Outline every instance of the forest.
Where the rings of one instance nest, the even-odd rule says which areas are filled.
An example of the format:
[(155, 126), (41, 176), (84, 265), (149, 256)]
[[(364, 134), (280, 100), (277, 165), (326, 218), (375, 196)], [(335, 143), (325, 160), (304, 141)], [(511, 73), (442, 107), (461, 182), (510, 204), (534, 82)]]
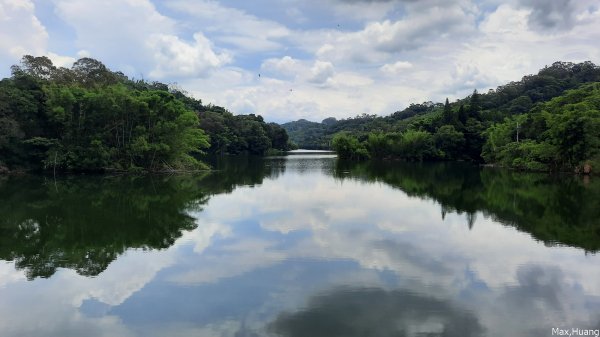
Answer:
[(260, 115), (235, 115), (220, 106), (205, 105), (182, 90), (163, 83), (132, 79), (119, 72), (113, 72), (98, 60), (83, 58), (75, 62), (71, 68), (56, 67), (48, 57), (23, 56), (21, 64), (11, 67), (11, 77), (0, 80), (0, 173), (14, 171), (91, 172), (157, 172), (207, 169), (202, 157), (208, 154), (236, 154), (247, 153), (261, 155), (274, 151), (286, 151), (290, 146), (286, 131), (276, 124), (265, 122)]
[(541, 171), (573, 171), (589, 173), (593, 167), (600, 167), (600, 96), (600, 68), (590, 62), (576, 63), (556, 62), (536, 73), (482, 94), (476, 90), (469, 96), (454, 102), (412, 104), (407, 108), (384, 117), (363, 114), (356, 117), (340, 120), (329, 118), (320, 123), (301, 120), (283, 125), (293, 141), (301, 147), (334, 149), (341, 158), (354, 160), (377, 159), (396, 159), (410, 161), (469, 161), (499, 165), (519, 169)]
[(587, 173), (600, 166), (600, 76), (600, 67), (590, 62), (577, 63), (557, 62), (521, 79), (480, 94), (476, 89), (470, 96), (452, 102), (412, 104), (405, 109), (383, 117), (365, 114), (345, 119), (327, 118), (320, 123), (303, 120), (282, 124), (268, 123), (259, 115), (237, 115), (222, 107), (202, 102), (176, 86), (129, 78), (122, 73), (112, 71), (98, 60), (83, 57), (70, 68), (56, 67), (48, 57), (27, 56), (11, 69), (11, 77), (0, 80), (0, 173), (15, 171), (88, 172), (169, 172), (208, 169), (205, 158), (209, 155), (242, 154), (263, 155), (283, 152), (298, 147), (309, 149), (334, 149), (342, 159), (362, 160), (372, 159), (416, 161), (471, 161), (533, 171), (571, 171)]

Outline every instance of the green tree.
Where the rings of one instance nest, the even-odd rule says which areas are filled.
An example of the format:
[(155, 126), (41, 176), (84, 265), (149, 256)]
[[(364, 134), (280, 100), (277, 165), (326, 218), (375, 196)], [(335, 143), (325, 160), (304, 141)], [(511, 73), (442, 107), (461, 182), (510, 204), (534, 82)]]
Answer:
[(444, 125), (438, 129), (434, 136), (435, 147), (442, 152), (440, 154), (442, 158), (449, 160), (459, 159), (461, 156), (461, 150), (465, 143), (465, 141), (463, 133), (456, 130), (454, 126), (450, 125)]
[(458, 120), (463, 126), (466, 125), (468, 117), (468, 115), (466, 109), (465, 110), (464, 105), (461, 104), (458, 111)]
[(469, 110), (468, 113), (469, 117), (479, 120), (481, 120), (480, 109), (481, 111), (481, 96), (475, 88), (470, 98)]
[(402, 157), (409, 160), (420, 161), (433, 158), (436, 156), (437, 152), (434, 145), (433, 136), (429, 133), (425, 131), (409, 130), (402, 134), (401, 145), (401, 153)]
[(454, 115), (448, 99), (447, 97), (444, 106), (442, 121), (445, 125), (455, 124)]
[(338, 133), (333, 137), (332, 142), (332, 147), (341, 159), (360, 160), (367, 159), (369, 156), (367, 151), (363, 144), (360, 143), (357, 138), (347, 133)]

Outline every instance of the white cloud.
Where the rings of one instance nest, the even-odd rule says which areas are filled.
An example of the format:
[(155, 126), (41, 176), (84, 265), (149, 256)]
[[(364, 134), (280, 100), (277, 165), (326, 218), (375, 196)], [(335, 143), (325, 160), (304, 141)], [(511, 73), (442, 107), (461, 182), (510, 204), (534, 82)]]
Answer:
[(324, 43), (317, 53), (318, 57), (336, 60), (344, 60), (352, 62), (375, 63), (388, 60), (394, 54), (415, 50), (423, 46), (434, 43), (441, 39), (447, 39), (454, 36), (469, 35), (474, 32), (474, 23), (475, 17), (469, 12), (459, 6), (434, 7), (408, 16), (395, 21), (385, 20), (368, 23), (363, 30), (340, 35), (333, 40)]
[(448, 79), (445, 83), (449, 88), (458, 88), (468, 85), (470, 91), (475, 87), (482, 89), (486, 87), (493, 88), (511, 81), (518, 80), (525, 75), (535, 73), (544, 66), (557, 61), (568, 61), (579, 62), (587, 60), (591, 60), (597, 63), (600, 59), (600, 51), (596, 48), (589, 48), (590, 43), (600, 38), (600, 12), (588, 13), (585, 21), (569, 30), (559, 34), (550, 35), (532, 30), (528, 23), (529, 12), (524, 9), (515, 8), (510, 5), (505, 4), (500, 6), (493, 12), (486, 15), (480, 26), (481, 34), (476, 38), (463, 45), (455, 54), (452, 79)]
[(374, 85), (374, 82), (372, 78), (360, 74), (347, 71), (345, 72), (340, 72), (333, 75), (330, 80), (331, 83), (334, 88), (344, 88), (342, 87), (351, 88), (362, 87)]
[(294, 59), (290, 56), (285, 56), (282, 58), (271, 58), (264, 61), (261, 65), (261, 69), (276, 75), (290, 76), (292, 77), (298, 74), (298, 73), (302, 67), (299, 60)]
[(224, 6), (218, 2), (203, 0), (199, 1), (181, 0), (177, 0), (166, 3), (168, 7), (181, 13), (192, 16), (199, 24), (190, 23), (190, 26), (202, 29), (206, 33), (211, 35), (218, 41), (236, 48), (241, 52), (257, 52), (262, 51), (277, 50), (283, 47), (279, 40), (289, 35), (290, 31), (284, 26), (273, 21), (258, 18), (243, 11), (238, 9)]
[(291, 8), (287, 8), (285, 12), (287, 16), (293, 20), (297, 23), (304, 23), (309, 20), (308, 19), (299, 9), (294, 7), (289, 7)]
[(339, 20), (343, 19), (347, 20), (348, 19), (358, 21), (373, 21), (382, 19), (398, 5), (392, 1), (348, 1), (330, 0), (322, 2), (325, 8), (332, 6), (334, 14)]
[(195, 44), (189, 44), (182, 41), (177, 36), (160, 34), (149, 36), (148, 45), (153, 54), (155, 68), (151, 71), (150, 76), (158, 78), (181, 77), (206, 77), (209, 71), (219, 67), (231, 61), (230, 55), (224, 54), (216, 54), (212, 49), (211, 42), (201, 33), (199, 32), (194, 35)]
[(528, 10), (519, 10), (515, 9), (509, 5), (504, 4), (500, 6), (492, 13), (486, 16), (486, 17), (480, 25), (480, 30), (485, 34), (491, 35), (502, 34), (519, 34), (526, 33), (531, 36), (531, 34), (527, 32), (527, 22)]
[(409, 62), (401, 61), (397, 61), (397, 62), (390, 64), (386, 64), (379, 68), (384, 74), (389, 75), (397, 75), (404, 71), (405, 70), (412, 68), (414, 66)]
[(231, 227), (221, 225), (213, 222), (214, 223), (202, 223), (202, 225), (191, 231), (183, 233), (181, 238), (176, 242), (174, 246), (177, 247), (191, 243), (194, 245), (193, 251), (198, 254), (201, 254), (204, 250), (210, 246), (214, 238), (218, 236), (225, 237), (231, 235)]
[(86, 1), (78, 0), (56, 0), (57, 15), (74, 28), (77, 38), (76, 43), (80, 56), (85, 54), (98, 59), (120, 70), (125, 69), (134, 72), (135, 77), (145, 72), (154, 78), (172, 80), (189, 77), (205, 77), (212, 70), (230, 62), (231, 56), (225, 53), (214, 52), (212, 43), (200, 32), (193, 33), (193, 42), (180, 38), (176, 21), (160, 13), (150, 0), (105, 1), (97, 0)]
[(76, 59), (72, 57), (59, 55), (51, 52), (50, 51), (47, 55), (55, 66), (60, 67), (70, 68), (76, 60)]
[(519, 0), (517, 3), (519, 7), (528, 9), (528, 26), (532, 29), (543, 33), (547, 32), (552, 33), (569, 30), (580, 22), (582, 12), (589, 12), (592, 7), (596, 4), (593, 0), (557, 0), (553, 1), (535, 0)]
[(82, 58), (91, 57), (91, 53), (87, 50), (83, 49), (77, 52), (77, 56), (78, 58)]
[[(330, 0), (310, 5), (297, 0), (257, 7), (206, 0), (175, 0), (155, 5), (151, 0), (53, 0), (56, 16), (70, 27), (76, 38), (68, 50), (47, 50), (48, 41), (53, 41), (35, 15), (32, 2), (0, 0), (0, 25), (12, 34), (0, 34), (0, 62), (4, 62), (5, 73), (24, 51), (49, 56), (59, 65), (67, 65), (76, 57), (88, 56), (99, 59), (110, 67), (135, 77), (144, 76), (168, 82), (176, 81), (203, 101), (223, 105), (235, 113), (258, 113), (270, 120), (282, 122), (302, 118), (318, 121), (330, 116), (347, 117), (362, 113), (388, 114), (414, 103), (460, 98), (475, 89), (486, 90), (520, 78), (558, 60), (600, 62), (600, 48), (590, 48), (600, 37), (600, 12), (593, 0), (560, 0), (557, 6), (534, 0), (518, 0), (502, 2), (496, 0), (352, 1)], [(565, 20), (555, 18), (559, 4), (567, 11)], [(287, 27), (285, 19), (293, 17), (294, 29)], [(14, 21), (26, 28), (13, 32)], [(51, 34), (61, 34), (62, 30), (50, 29)]]
[[(151, 1), (147, 0), (55, 0), (57, 15), (74, 28), (77, 35), (77, 44), (87, 49), (94, 54), (101, 54), (102, 49), (115, 48), (104, 52), (109, 53), (115, 53), (120, 52), (119, 47), (128, 47), (127, 43), (134, 43), (133, 48), (143, 44), (147, 37), (153, 34), (172, 34), (175, 30), (175, 21), (159, 13)], [(139, 41), (134, 40), (137, 37)]]
[(15, 270), (16, 268), (14, 262), (0, 262), (0, 289), (4, 288), (8, 284), (25, 281), (26, 279), (24, 273)]
[[(74, 271), (66, 269), (57, 271), (50, 280), (39, 280), (10, 284), (4, 288), (0, 287), (3, 301), (0, 302), (0, 331), (7, 335), (56, 336), (74, 335), (101, 336), (136, 336), (121, 320), (114, 316), (96, 317), (88, 317), (80, 313), (79, 308), (85, 300), (95, 300), (110, 306), (120, 305), (133, 294), (141, 289), (156, 276), (156, 273), (174, 262), (173, 250), (167, 251), (151, 251), (133, 250), (122, 255), (102, 273), (93, 279), (79, 275)], [(12, 286), (20, 287), (17, 292)], [(33, 322), (29, 317), (37, 317)]]
[(333, 64), (330, 62), (319, 61), (317, 60), (314, 65), (310, 70), (310, 74), (308, 80), (309, 82), (317, 84), (325, 84), (335, 73)]
[(11, 65), (18, 63), (22, 56), (27, 54), (36, 55), (45, 55), (49, 37), (46, 29), (36, 16), (34, 3), (29, 0), (0, 0), (0, 65), (2, 73), (6, 72)]

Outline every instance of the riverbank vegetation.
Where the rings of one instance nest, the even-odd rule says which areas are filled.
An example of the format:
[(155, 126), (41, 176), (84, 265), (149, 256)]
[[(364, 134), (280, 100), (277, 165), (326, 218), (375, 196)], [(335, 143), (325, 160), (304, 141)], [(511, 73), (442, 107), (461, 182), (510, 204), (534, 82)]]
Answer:
[(181, 90), (162, 83), (131, 79), (119, 72), (113, 72), (96, 59), (84, 58), (76, 61), (70, 69), (54, 66), (48, 57), (25, 56), (20, 64), (11, 68), (12, 77), (0, 80), (0, 173), (10, 170), (42, 170), (75, 172), (106, 171), (171, 171), (204, 169), (208, 167), (200, 160), (202, 153), (249, 153), (262, 155), (273, 149), (284, 150), (289, 148), (287, 133), (278, 125), (265, 123), (260, 115), (235, 116), (222, 107), (206, 105)]
[(520, 169), (546, 171), (568, 171), (589, 172), (594, 167), (600, 168), (600, 134), (597, 130), (600, 126), (600, 68), (590, 62), (578, 63), (557, 62), (534, 75), (525, 76), (521, 81), (513, 82), (483, 94), (475, 90), (472, 95), (454, 102), (413, 104), (406, 109), (385, 117), (365, 115), (339, 121), (329, 119), (320, 123), (301, 121), (284, 124), (292, 139), (302, 147), (309, 134), (310, 146), (325, 148), (330, 145), (344, 159), (395, 159), (411, 161), (444, 160), (459, 160), (495, 164)]

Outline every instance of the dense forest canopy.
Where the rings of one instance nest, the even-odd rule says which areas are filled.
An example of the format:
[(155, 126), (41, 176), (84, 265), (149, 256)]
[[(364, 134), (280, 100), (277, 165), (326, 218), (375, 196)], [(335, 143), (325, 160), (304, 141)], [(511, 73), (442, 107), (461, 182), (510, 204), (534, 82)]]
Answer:
[(590, 62), (577, 63), (557, 62), (531, 75), (484, 93), (476, 92), (455, 102), (412, 104), (405, 109), (384, 117), (364, 114), (345, 119), (327, 118), (320, 123), (301, 120), (280, 125), (266, 122), (260, 115), (236, 115), (222, 107), (204, 104), (183, 91), (163, 83), (130, 79), (122, 73), (112, 71), (99, 61), (89, 58), (80, 59), (70, 68), (56, 67), (48, 57), (24, 56), (20, 65), (13, 65), (11, 77), (0, 80), (0, 172), (11, 170), (94, 171), (172, 171), (207, 168), (200, 159), (203, 154), (250, 154), (259, 155), (292, 149), (295, 143), (306, 149), (335, 149), (341, 157), (354, 159), (455, 160), (496, 163), (515, 168), (534, 170), (573, 170), (587, 172), (600, 165), (600, 135), (596, 131), (600, 125), (600, 68)]
[(234, 115), (222, 107), (208, 105), (210, 106), (203, 106), (197, 111), (200, 118), (200, 127), (211, 137), (211, 144), (208, 152), (219, 154), (249, 154), (262, 155), (268, 152), (272, 149), (282, 151), (288, 150), (293, 146), (289, 141), (287, 132), (279, 125), (275, 123), (266, 123), (260, 115), (248, 114), (250, 115)]
[(161, 83), (130, 79), (122, 73), (112, 71), (99, 61), (89, 58), (83, 58), (75, 62), (70, 69), (54, 66), (48, 57), (23, 56), (21, 64), (11, 67), (12, 77), (0, 80), (0, 171), (16, 170), (105, 171), (167, 171), (207, 168), (198, 158), (202, 153), (248, 153), (262, 155), (273, 149), (283, 151), (290, 147), (286, 131), (277, 125), (266, 123), (260, 115), (237, 116), (218, 106), (206, 105), (182, 91)]
[(342, 158), (358, 159), (375, 158), (393, 158), (418, 161), (425, 160), (466, 160), (480, 162), (496, 163), (515, 168), (535, 170), (579, 170), (588, 171), (593, 167), (600, 167), (600, 133), (596, 131), (600, 125), (600, 68), (590, 62), (577, 63), (557, 62), (540, 70), (538, 74), (525, 76), (521, 81), (512, 82), (482, 94), (476, 90), (469, 96), (456, 102), (411, 104), (408, 108), (384, 117), (365, 115), (341, 120), (327, 119), (320, 123), (303, 120), (283, 124), (293, 141), (301, 147), (312, 148), (334, 148)]

